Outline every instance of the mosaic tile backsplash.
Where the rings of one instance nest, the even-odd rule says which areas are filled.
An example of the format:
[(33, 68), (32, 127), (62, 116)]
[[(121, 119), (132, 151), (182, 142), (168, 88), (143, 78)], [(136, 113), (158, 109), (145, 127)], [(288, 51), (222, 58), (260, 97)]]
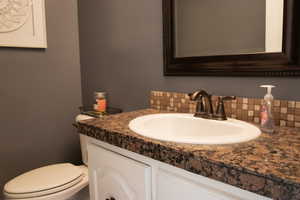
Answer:
[[(196, 107), (196, 101), (190, 101), (188, 94), (186, 93), (165, 92), (161, 91), (151, 91), (150, 102), (151, 108), (161, 110), (172, 111), (184, 113), (195, 113)], [(237, 97), (237, 100), (228, 101), (224, 102), (227, 117), (229, 117), (245, 121), (256, 123), (260, 123), (260, 112), (263, 99)], [(274, 100), (273, 103), (273, 115), (276, 125), (283, 127), (295, 127), (300, 128), (300, 101)], [(214, 109), (216, 108), (217, 104), (217, 96), (213, 96), (212, 98)]]

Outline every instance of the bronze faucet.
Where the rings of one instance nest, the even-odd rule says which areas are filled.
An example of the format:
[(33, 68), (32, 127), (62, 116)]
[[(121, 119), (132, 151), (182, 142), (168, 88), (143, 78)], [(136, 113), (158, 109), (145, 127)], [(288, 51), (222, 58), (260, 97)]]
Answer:
[(196, 112), (194, 115), (195, 117), (199, 117), (207, 119), (222, 120), (227, 120), (227, 119), (224, 106), (224, 101), (229, 100), (233, 100), (237, 98), (234, 96), (222, 96), (218, 97), (218, 103), (217, 108), (215, 114), (214, 112), (212, 102), (212, 95), (203, 90), (200, 90), (193, 93), (189, 94), (190, 98), (190, 100), (195, 101), (197, 102), (196, 107)]
[(211, 95), (209, 94), (205, 91), (204, 90), (200, 90), (193, 93), (189, 94), (191, 100), (193, 101), (197, 101), (195, 117), (198, 117), (210, 119), (213, 117), (213, 108), (212, 104)]

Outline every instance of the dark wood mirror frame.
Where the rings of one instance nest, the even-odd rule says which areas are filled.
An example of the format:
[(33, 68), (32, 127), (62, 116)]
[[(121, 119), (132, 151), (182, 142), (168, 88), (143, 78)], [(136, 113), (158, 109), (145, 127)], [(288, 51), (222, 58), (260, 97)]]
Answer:
[(174, 0), (162, 0), (163, 4), (163, 34), (164, 56), (164, 75), (167, 76), (300, 76), (299, 54), (300, 48), (300, 32), (298, 23), (300, 23), (300, 17), (299, 0), (284, 0), (284, 21), (283, 44), (283, 49), (282, 53), (271, 53), (249, 54), (236, 55), (214, 56), (191, 57), (175, 58), (174, 15)]

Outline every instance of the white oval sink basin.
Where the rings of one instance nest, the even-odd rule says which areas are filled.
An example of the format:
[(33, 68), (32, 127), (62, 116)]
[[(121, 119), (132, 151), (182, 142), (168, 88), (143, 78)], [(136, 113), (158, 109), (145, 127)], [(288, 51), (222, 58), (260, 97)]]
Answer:
[(185, 114), (175, 113), (173, 114), (155, 114), (142, 116), (134, 119), (129, 123), (129, 128), (133, 131), (143, 136), (155, 139), (172, 142), (196, 144), (228, 144), (245, 142), (257, 138), (261, 133), (260, 129), (253, 125), (239, 120), (229, 119), (226, 121), (220, 121), (198, 118), (195, 117), (191, 114)]

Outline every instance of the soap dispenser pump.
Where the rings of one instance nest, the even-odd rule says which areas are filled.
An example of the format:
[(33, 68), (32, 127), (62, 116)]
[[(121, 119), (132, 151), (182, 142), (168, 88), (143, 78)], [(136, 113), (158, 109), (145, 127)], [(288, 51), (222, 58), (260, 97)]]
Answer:
[(261, 130), (266, 133), (274, 133), (275, 127), (275, 125), (272, 113), (272, 102), (274, 99), (274, 98), (271, 92), (272, 92), (272, 88), (276, 87), (272, 85), (262, 85), (259, 87), (266, 88), (267, 88), (267, 94), (264, 96), (264, 100), (261, 109)]

